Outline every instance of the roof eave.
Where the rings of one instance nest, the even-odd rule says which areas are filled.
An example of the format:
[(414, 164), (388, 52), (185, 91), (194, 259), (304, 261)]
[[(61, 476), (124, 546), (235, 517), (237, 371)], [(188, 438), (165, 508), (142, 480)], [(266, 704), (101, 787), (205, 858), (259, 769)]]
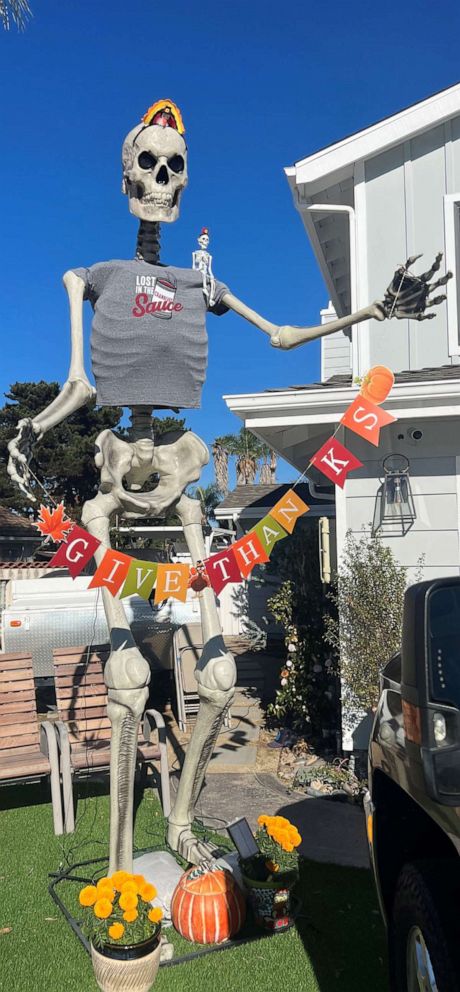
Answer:
[(295, 163), (284, 170), (291, 187), (301, 184), (310, 185), (331, 174), (347, 168), (352, 168), (354, 163), (371, 157), (400, 142), (408, 140), (417, 134), (446, 120), (453, 116), (460, 114), (460, 82), (375, 124), (319, 151)]

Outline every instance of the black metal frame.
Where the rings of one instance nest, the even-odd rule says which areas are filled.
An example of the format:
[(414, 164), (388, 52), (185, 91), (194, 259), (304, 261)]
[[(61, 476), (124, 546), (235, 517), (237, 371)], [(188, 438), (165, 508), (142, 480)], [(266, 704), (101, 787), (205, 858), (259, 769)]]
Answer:
[[(79, 882), (85, 884), (91, 884), (94, 880), (92, 876), (77, 874), (73, 873), (80, 868), (84, 868), (89, 865), (107, 864), (107, 857), (101, 857), (75, 863), (63, 871), (48, 873), (52, 880), (48, 887), (49, 894), (62, 913), (85, 950), (89, 955), (91, 951), (90, 943), (85, 936), (77, 919), (72, 915), (56, 892), (56, 887), (61, 883), (67, 881)], [(228, 940), (222, 944), (204, 948), (160, 963), (160, 967), (173, 967), (210, 954), (240, 947), (250, 943), (274, 936), (278, 933), (286, 932), (287, 927), (281, 931), (261, 931), (256, 934), (239, 939)], [(291, 915), (294, 922), (299, 914), (301, 904), (299, 899), (292, 897), (295, 907)], [(148, 853), (150, 849), (135, 852), (137, 854)]]

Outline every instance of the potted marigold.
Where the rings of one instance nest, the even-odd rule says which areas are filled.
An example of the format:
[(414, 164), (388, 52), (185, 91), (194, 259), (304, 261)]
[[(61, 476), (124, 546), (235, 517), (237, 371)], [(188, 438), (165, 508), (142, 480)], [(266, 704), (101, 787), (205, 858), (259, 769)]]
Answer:
[(111, 875), (101, 878), (94, 885), (88, 885), (80, 891), (79, 902), (84, 912), (83, 928), (91, 943), (91, 955), (96, 981), (102, 992), (123, 992), (128, 988), (133, 992), (148, 992), (154, 982), (160, 962), (160, 943), (162, 910), (150, 904), (157, 894), (156, 888), (141, 875), (118, 871)]
[(287, 818), (280, 816), (270, 816), (263, 814), (258, 819), (258, 830), (255, 837), (259, 850), (258, 854), (245, 859), (240, 859), (240, 865), (249, 900), (257, 923), (268, 930), (282, 930), (292, 925), (291, 904), (291, 893), (298, 879), (299, 848), (302, 838), (296, 827)]

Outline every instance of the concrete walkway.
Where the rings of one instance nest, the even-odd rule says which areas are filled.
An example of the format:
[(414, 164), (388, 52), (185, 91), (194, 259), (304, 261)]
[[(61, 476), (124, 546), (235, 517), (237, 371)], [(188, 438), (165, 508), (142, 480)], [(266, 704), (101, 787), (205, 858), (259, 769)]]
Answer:
[(315, 861), (369, 869), (369, 863), (363, 810), (358, 806), (330, 800), (319, 800), (304, 796), (298, 792), (289, 794), (272, 774), (248, 772), (246, 774), (225, 772), (208, 775), (197, 805), (196, 815), (205, 825), (217, 832), (224, 832), (225, 825), (240, 817), (245, 817), (253, 830), (257, 828), (257, 817), (262, 813), (285, 816), (296, 825), (303, 839), (300, 851), (305, 857)]

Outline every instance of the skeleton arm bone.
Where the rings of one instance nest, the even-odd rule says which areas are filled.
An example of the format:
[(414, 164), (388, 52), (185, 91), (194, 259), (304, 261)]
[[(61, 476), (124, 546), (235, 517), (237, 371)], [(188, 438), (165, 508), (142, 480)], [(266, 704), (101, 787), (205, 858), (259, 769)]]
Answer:
[(83, 354), (83, 324), (82, 315), (84, 291), (84, 282), (71, 271), (64, 274), (63, 281), (69, 297), (71, 330), (71, 359), (68, 377), (57, 397), (33, 419), (24, 419), (19, 421), (17, 434), (8, 444), (9, 457), (8, 472), (13, 482), (34, 501), (34, 497), (30, 490), (30, 476), (28, 465), (32, 456), (34, 442), (42, 437), (44, 433), (64, 420), (83, 406), (96, 393), (85, 374)]
[(286, 350), (335, 332), (342, 329), (373, 318), (379, 320), (386, 319), (382, 309), (377, 303), (372, 304), (357, 312), (346, 317), (315, 327), (296, 327), (287, 325), (280, 327), (262, 317), (230, 293), (226, 292), (222, 298), (222, 303), (269, 335), (271, 344), (276, 347)]

